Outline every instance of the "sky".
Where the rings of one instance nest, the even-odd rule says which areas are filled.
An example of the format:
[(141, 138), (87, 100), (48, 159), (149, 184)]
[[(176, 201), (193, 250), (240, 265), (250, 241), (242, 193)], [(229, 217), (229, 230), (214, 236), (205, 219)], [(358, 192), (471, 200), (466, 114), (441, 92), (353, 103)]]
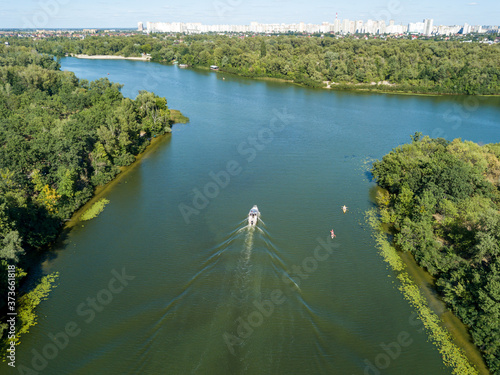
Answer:
[(318, 24), (324, 21), (333, 23), (337, 12), (339, 19), (361, 20), (365, 21), (369, 19), (388, 21), (393, 18), (397, 23), (421, 22), (425, 18), (434, 18), (434, 25), (462, 25), (466, 23), (474, 25), (498, 25), (500, 21), (500, 2), (496, 0), (421, 0), (417, 1), (399, 0), (357, 0), (347, 1), (325, 0), (194, 0), (173, 1), (169, 0), (84, 0), (34, 0), (12, 1), (2, 0), (3, 4), (0, 8), (0, 28), (136, 28), (138, 22), (200, 22), (204, 24), (250, 24), (253, 20), (262, 23), (296, 23), (301, 22)]

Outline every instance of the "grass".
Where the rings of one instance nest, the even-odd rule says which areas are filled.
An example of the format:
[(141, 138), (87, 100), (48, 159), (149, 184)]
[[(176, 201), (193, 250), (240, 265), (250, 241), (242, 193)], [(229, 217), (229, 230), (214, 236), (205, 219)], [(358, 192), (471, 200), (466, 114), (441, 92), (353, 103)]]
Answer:
[(183, 115), (182, 114), (179, 110), (176, 110), (170, 109), (170, 117), (174, 124), (175, 123), (182, 123), (184, 124), (188, 122), (189, 120), (189, 118)]
[(109, 203), (109, 200), (102, 198), (94, 204), (80, 216), (80, 220), (82, 221), (86, 221), (92, 219), (96, 217), (103, 211), (105, 206)]

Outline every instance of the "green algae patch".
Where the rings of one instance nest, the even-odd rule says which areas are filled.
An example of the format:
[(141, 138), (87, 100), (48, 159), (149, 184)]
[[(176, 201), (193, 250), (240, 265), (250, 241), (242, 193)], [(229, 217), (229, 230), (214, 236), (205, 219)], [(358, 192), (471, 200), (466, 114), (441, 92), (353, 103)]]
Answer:
[(104, 210), (105, 206), (109, 203), (109, 199), (102, 198), (94, 204), (80, 216), (80, 221), (85, 221), (90, 220), (96, 217)]

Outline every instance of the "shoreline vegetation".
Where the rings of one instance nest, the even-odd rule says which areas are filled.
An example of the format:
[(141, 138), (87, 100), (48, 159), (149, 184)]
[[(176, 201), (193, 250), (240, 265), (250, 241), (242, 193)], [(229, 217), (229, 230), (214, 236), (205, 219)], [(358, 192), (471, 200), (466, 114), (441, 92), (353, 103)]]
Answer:
[(103, 211), (105, 207), (110, 202), (107, 198), (103, 198), (96, 202), (82, 214), (79, 218), (80, 221), (87, 221), (92, 219), (96, 217)]
[[(150, 140), (150, 144), (140, 154), (136, 155), (136, 159), (130, 165), (126, 166), (120, 167), (120, 173), (116, 175), (113, 179), (104, 185), (98, 186), (95, 188), (93, 196), (83, 205), (80, 208), (73, 212), (72, 216), (65, 222), (63, 231), (70, 230), (76, 225), (80, 225), (83, 223), (79, 218), (95, 204), (106, 197), (110, 190), (114, 188), (117, 184), (121, 184), (123, 179), (136, 167), (137, 167), (142, 160), (148, 157), (148, 155), (156, 149), (166, 137), (170, 137), (172, 133), (166, 133)], [(180, 124), (181, 122), (175, 122)]]
[[(110, 185), (130, 165), (144, 156), (152, 143), (163, 135), (170, 133), (173, 123), (185, 123), (189, 120), (178, 111), (169, 109), (166, 99), (141, 90), (135, 100), (124, 98), (120, 91), (122, 86), (105, 78), (90, 82), (77, 78), (73, 72), (61, 72), (59, 63), (50, 55), (43, 55), (23, 47), (0, 46), (0, 145), (0, 236), (1, 247), (0, 254), (0, 293), (7, 295), (7, 269), (16, 268), (16, 291), (23, 291), (17, 295), (16, 343), (20, 343), (20, 336), (36, 323), (35, 307), (46, 297), (57, 279), (57, 274), (41, 275), (36, 271), (48, 250), (59, 240), (63, 231), (70, 228), (76, 214), (81, 215), (81, 210)], [(2, 350), (7, 344), (7, 324), (0, 324)], [(5, 303), (0, 309), (0, 315), (5, 316), (7, 311)]]
[[(364, 92), (368, 92), (384, 94), (405, 95), (432, 96), (450, 96), (465, 95), (460, 93), (446, 93), (430, 92), (410, 91), (398, 90), (398, 85), (387, 81), (371, 82), (368, 83), (338, 82), (323, 81), (321, 86), (313, 86), (301, 83), (298, 83), (291, 79), (271, 77), (272, 76), (255, 76), (251, 77), (237, 72), (224, 70), (220, 68), (216, 72), (227, 74), (233, 74), (239, 77), (249, 78), (257, 80), (279, 82), (292, 84), (303, 87), (318, 88), (328, 90)], [(116, 59), (158, 62), (151, 59), (151, 57), (130, 57), (107, 55), (72, 55), (67, 57), (73, 57), (85, 59), (96, 59), (109, 60)], [(192, 68), (205, 71), (213, 71), (207, 66), (202, 65), (192, 66), (186, 64), (183, 68)], [(500, 96), (500, 92), (493, 94), (475, 94), (478, 96), (493, 97)]]
[(387, 235), (382, 228), (382, 222), (378, 219), (376, 210), (367, 211), (367, 221), (373, 232), (373, 236), (381, 255), (394, 273), (400, 284), (399, 289), (403, 296), (414, 308), (428, 335), (430, 340), (437, 348), (442, 357), (444, 365), (451, 368), (453, 375), (474, 375), (479, 373), (469, 361), (464, 351), (454, 343), (451, 334), (443, 326), (437, 314), (431, 309), (427, 300), (420, 290), (418, 285), (413, 281), (408, 272), (404, 263), (401, 259), (396, 250), (387, 239)]
[[(238, 72), (222, 70), (220, 67), (217, 71), (221, 73), (230, 74), (240, 77), (249, 78), (257, 80), (288, 83), (303, 87), (318, 88), (328, 90), (336, 90), (360, 92), (369, 92), (386, 94), (405, 95), (434, 96), (464, 95), (460, 93), (449, 93), (427, 92), (398, 90), (398, 85), (387, 81), (372, 82), (366, 83), (360, 82), (356, 83), (350, 82), (337, 82), (323, 81), (321, 86), (317, 86), (300, 83), (298, 83), (291, 79), (273, 77), (269, 76), (248, 76)], [(151, 57), (130, 57), (107, 55), (72, 55), (67, 57), (73, 57), (85, 59), (119, 59), (141, 61), (147, 61), (158, 62), (151, 59)], [(192, 68), (205, 71), (213, 71), (207, 66), (202, 65), (192, 66), (184, 64), (183, 68)], [(500, 92), (493, 94), (475, 94), (478, 96), (500, 96)], [(165, 61), (160, 62), (165, 63)]]
[(54, 37), (41, 40), (10, 37), (1, 39), (13, 46), (22, 46), (35, 49), (40, 53), (61, 57), (73, 55), (85, 55), (91, 58), (139, 58), (150, 55), (150, 61), (170, 64), (176, 61), (180, 65), (204, 69), (216, 64), (219, 71), (250, 78), (272, 78), (283, 79), (306, 87), (344, 90), (445, 95), (500, 95), (500, 44), (489, 45), (477, 42), (466, 43), (454, 41), (397, 39), (389, 37), (370, 39), (329, 35), (321, 36), (288, 35), (250, 36), (204, 34), (200, 35), (187, 35), (151, 34), (127, 36), (89, 36), (82, 40), (65, 37)]
[[(451, 142), (441, 138), (431, 139), (416, 133), (412, 138), (412, 143), (397, 147), (381, 160), (373, 163), (372, 173), (379, 187), (377, 193), (377, 210), (368, 213), (368, 221), (373, 230), (376, 242), (382, 256), (398, 276), (403, 294), (417, 310), (428, 330), (430, 337), (438, 347), (446, 364), (454, 368), (456, 374), (469, 373), (463, 352), (454, 348), (449, 333), (442, 332), (442, 325), (449, 327), (454, 323), (440, 321), (427, 302), (422, 290), (418, 290), (402, 260), (410, 256), (432, 276), (435, 290), (443, 302), (467, 328), (474, 344), (478, 348), (491, 374), (500, 374), (500, 207), (500, 144), (489, 144), (481, 146), (474, 143), (457, 139)], [(485, 372), (474, 353), (467, 353), (481, 373)], [(460, 336), (463, 341), (466, 336), (463, 331)]]
[(454, 344), (463, 351), (468, 360), (475, 368), (480, 375), (491, 375), (479, 350), (475, 345), (468, 329), (452, 311), (447, 308), (445, 304), (436, 293), (435, 279), (424, 269), (420, 267), (411, 253), (401, 253), (394, 249), (402, 260), (405, 266), (405, 271), (408, 273), (410, 280), (416, 284), (432, 312), (437, 316), (440, 321), (439, 323), (447, 330)]

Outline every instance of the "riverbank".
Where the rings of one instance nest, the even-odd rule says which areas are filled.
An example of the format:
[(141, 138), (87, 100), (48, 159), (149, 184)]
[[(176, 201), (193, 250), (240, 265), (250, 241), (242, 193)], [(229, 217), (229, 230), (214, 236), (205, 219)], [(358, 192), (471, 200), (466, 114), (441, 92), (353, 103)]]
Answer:
[[(9, 172), (9, 176), (23, 175), (30, 171), (30, 178), (2, 185), (1, 197), (14, 197), (6, 202), (2, 200), (0, 215), (9, 219), (0, 234), (0, 238), (13, 237), (15, 242), (13, 255), (2, 253), (2, 265), (5, 260), (16, 266), (16, 296), (18, 316), (16, 323), (16, 339), (36, 323), (35, 307), (45, 298), (56, 278), (47, 278), (43, 263), (55, 257), (54, 246), (64, 242), (68, 222), (76, 223), (75, 219), (99, 193), (101, 185), (105, 187), (130, 165), (138, 161), (160, 135), (171, 132), (172, 124), (189, 121), (178, 111), (168, 109), (166, 99), (142, 90), (134, 101), (120, 94), (120, 86), (105, 80), (83, 83), (77, 80), (60, 83), (63, 79), (53, 79), (49, 81), (46, 77), (62, 77), (66, 74), (59, 69), (59, 64), (50, 56), (37, 54), (33, 52), (18, 56), (12, 50), (13, 62), (20, 66), (16, 72), (20, 76), (32, 66), (39, 66), (42, 85), (34, 87), (19, 85), (20, 92), (10, 96), (14, 109), (5, 113), (2, 120), (7, 121), (16, 116), (24, 116), (35, 108), (43, 111), (46, 100), (57, 100), (60, 106), (46, 114), (45, 123), (35, 116), (25, 120), (31, 125), (30, 140), (23, 140), (22, 152), (8, 140), (13, 139), (11, 129), (3, 129), (2, 135), (7, 139), (3, 146), (2, 167)], [(64, 131), (53, 135), (50, 149), (46, 146), (45, 132), (55, 130), (60, 121), (75, 124), (69, 137)], [(82, 87), (87, 87), (79, 93), (82, 105), (76, 105), (63, 94)], [(112, 133), (103, 136), (100, 131), (107, 120), (117, 124)], [(7, 289), (7, 277), (3, 277), (0, 286), (4, 294)], [(0, 303), (0, 317), (6, 317), (7, 309)], [(3, 340), (6, 336), (5, 324), (0, 324)], [(22, 214), (6, 216), (5, 212), (11, 213), (22, 209)], [(30, 160), (23, 164), (15, 163), (16, 159)], [(32, 65), (25, 67), (24, 61), (33, 61)], [(71, 142), (71, 151), (66, 145)], [(7, 269), (2, 268), (2, 277)]]
[(325, 87), (321, 87), (324, 89), (341, 91), (364, 92), (388, 94), (401, 95), (427, 96), (431, 97), (454, 96), (467, 96), (479, 97), (488, 96), (495, 97), (500, 96), (500, 94), (479, 94), (469, 95), (461, 93), (426, 92), (407, 90), (401, 90), (399, 84), (390, 83), (386, 81), (366, 83), (335, 83), (324, 81)]
[(435, 285), (435, 279), (428, 273), (418, 265), (414, 257), (409, 253), (398, 253), (405, 266), (405, 268), (411, 279), (419, 288), (430, 309), (434, 312), (439, 319), (442, 325), (449, 332), (454, 343), (460, 348), (464, 350), (464, 354), (475, 367), (479, 375), (490, 375), (491, 373), (488, 369), (484, 360), (478, 348), (473, 344), (471, 336), (467, 328), (457, 316), (447, 308), (445, 303), (439, 297), (436, 292)]
[[(218, 73), (221, 73), (255, 80), (277, 82), (286, 83), (306, 88), (339, 91), (364, 92), (399, 95), (409, 95), (435, 97), (450, 96), (498, 97), (500, 94), (479, 94), (469, 95), (461, 93), (424, 92), (421, 91), (401, 90), (399, 85), (385, 81), (366, 83), (344, 83), (325, 81), (316, 85), (310, 85), (306, 83), (297, 82), (293, 80), (289, 79), (264, 76), (251, 76), (232, 71), (226, 71), (222, 68), (219, 68)], [(185, 66), (184, 68), (191, 68), (195, 70), (206, 71), (213, 71), (209, 67), (203, 66)]]
[[(345, 83), (326, 81), (312, 85), (285, 78), (279, 78), (267, 76), (250, 76), (232, 71), (226, 71), (221, 67), (217, 72), (228, 74), (233, 74), (236, 76), (253, 79), (294, 84), (301, 87), (312, 88), (328, 90), (362, 92), (367, 92), (402, 95), (435, 96), (469, 96), (462, 93), (423, 92), (421, 91), (403, 90), (400, 89), (400, 85), (386, 81), (373, 82), (369, 83), (355, 83), (351, 82)], [(109, 55), (98, 55), (72, 54), (71, 57), (75, 57), (81, 59), (125, 60), (142, 61), (151, 61), (165, 64), (165, 62), (152, 60), (151, 55), (144, 55), (140, 57), (129, 57)], [(204, 71), (213, 71), (208, 67), (200, 65), (194, 66), (183, 66), (183, 68), (191, 68)], [(500, 94), (477, 94), (471, 96), (500, 96)]]
[[(67, 231), (79, 224), (84, 225), (80, 220), (80, 216), (95, 203), (104, 197), (114, 188), (119, 184), (124, 183), (123, 179), (129, 175), (131, 171), (132, 171), (140, 165), (141, 161), (148, 157), (153, 152), (162, 144), (170, 140), (172, 132), (163, 134), (151, 139), (150, 143), (143, 152), (137, 155), (135, 161), (129, 165), (124, 167), (120, 167), (120, 173), (115, 176), (110, 182), (102, 186), (98, 186), (95, 190), (92, 198), (76, 211), (73, 214), (69, 220), (64, 225), (63, 231)], [(41, 265), (47, 265), (46, 261)]]
[(107, 55), (96, 55), (76, 54), (71, 54), (70, 57), (75, 57), (81, 59), (96, 59), (117, 60), (124, 60), (145, 61), (150, 61), (152, 56), (148, 55), (144, 55), (140, 57), (127, 57), (123, 56)]
[[(105, 196), (114, 188), (118, 185), (124, 183), (124, 179), (135, 169), (139, 166), (141, 162), (161, 146), (170, 141), (171, 136), (171, 132), (163, 134), (151, 139), (150, 143), (141, 154), (136, 155), (136, 160), (129, 165), (120, 168), (120, 173), (116, 175), (114, 179), (102, 186), (99, 186), (95, 189), (94, 194), (86, 203), (73, 213), (72, 217), (64, 224), (56, 241), (48, 246), (45, 251), (27, 259), (25, 264), (28, 277), (20, 283), (20, 290), (25, 292), (25, 294), (19, 294), (17, 298), (21, 301), (27, 296), (33, 295), (32, 299), (35, 301), (30, 303), (31, 310), (33, 311), (39, 303), (48, 297), (50, 290), (54, 287), (57, 280), (58, 274), (54, 273), (46, 272), (49, 268), (49, 264), (54, 258), (54, 254), (51, 249), (64, 247), (64, 242), (68, 233), (77, 225), (86, 225), (80, 219), (81, 215), (90, 208), (93, 204), (101, 199)], [(28, 333), (28, 329), (32, 326), (36, 324), (36, 314), (32, 312), (24, 315), (34, 316), (29, 326), (21, 326), (18, 331), (19, 337), (16, 336), (16, 342), (20, 343), (21, 334)], [(7, 345), (7, 342), (2, 342), (0, 347)], [(22, 309), (26, 309), (25, 305), (20, 304)], [(36, 284), (38, 279), (41, 280), (40, 284)]]
[[(428, 300), (428, 296), (423, 293), (420, 285), (417, 285), (408, 270), (405, 263), (399, 255), (397, 251), (388, 240), (387, 235), (382, 228), (382, 224), (375, 209), (366, 213), (367, 222), (372, 230), (376, 245), (381, 255), (395, 274), (400, 284), (399, 289), (405, 298), (415, 309), (418, 317), (422, 323), (430, 340), (437, 348), (442, 357), (444, 364), (452, 370), (452, 374), (457, 375), (461, 375), (465, 374), (472, 375), (488, 375), (489, 371), (485, 369), (484, 363), (481, 363), (481, 357), (471, 356), (467, 356), (463, 347), (459, 347), (456, 343), (457, 341), (452, 338), (450, 330), (444, 326), (436, 311), (432, 308), (433, 304)], [(481, 372), (477, 371), (479, 367), (483, 370)], [(471, 362), (474, 358), (477, 362)]]
[[(483, 44), (440, 41), (419, 41), (400, 39), (390, 39), (381, 41), (321, 38), (317, 37), (303, 38), (295, 36), (274, 36), (234, 39), (224, 35), (170, 36), (161, 37), (140, 35), (131, 37), (120, 37), (120, 43), (111, 50), (116, 40), (102, 36), (97, 39), (72, 40), (66, 43), (64, 53), (74, 53), (91, 54), (95, 51), (109, 54), (90, 58), (108, 58), (115, 54), (121, 57), (128, 54), (136, 56), (144, 52), (151, 52), (151, 60), (165, 62), (177, 59), (179, 63), (193, 66), (214, 64), (220, 66), (222, 71), (233, 71), (249, 77), (264, 75), (292, 80), (310, 87), (334, 88), (336, 82), (342, 85), (376, 85), (404, 92), (475, 95), (500, 95), (498, 71), (499, 51), (491, 46)], [(61, 53), (56, 41), (44, 41), (44, 52)], [(475, 69), (456, 69), (456, 66), (473, 66)], [(33, 48), (39, 48), (41, 41), (35, 41)], [(214, 53), (218, 48), (222, 48), (225, 54)], [(245, 51), (245, 58), (241, 59), (241, 51)], [(142, 56), (130, 59), (143, 59)], [(17, 42), (12, 39), (12, 46)], [(441, 56), (437, 61), (434, 56)]]
[[(499, 228), (494, 224), (500, 219), (498, 201), (495, 197), (498, 185), (494, 167), (485, 168), (484, 165), (500, 165), (497, 152), (498, 144), (482, 145), (457, 139), (449, 141), (424, 137), (419, 132), (412, 136), (412, 142), (398, 147), (373, 164), (372, 173), (380, 188), (376, 198), (380, 220), (388, 225), (393, 235), (386, 247), (397, 256), (401, 254), (408, 255), (406, 261), (415, 272), (418, 268), (412, 262), (414, 256), (418, 265), (435, 278), (425, 281), (428, 287), (424, 294), (441, 324), (446, 326), (449, 332), (456, 332), (459, 339), (455, 340), (469, 352), (475, 363), (481, 355), (492, 373), (497, 373), (500, 365), (498, 358), (498, 329), (489, 322), (498, 320), (498, 301), (488, 295), (492, 289), (489, 282), (498, 275), (498, 270), (493, 266), (497, 260), (498, 251), (493, 245), (500, 237)], [(459, 179), (448, 185), (448, 176), (453, 175), (458, 168), (462, 168)], [(472, 340), (480, 351), (480, 355), (467, 345)], [(459, 323), (449, 311), (454, 312), (463, 324)], [(475, 155), (474, 159), (469, 158), (471, 154)]]

